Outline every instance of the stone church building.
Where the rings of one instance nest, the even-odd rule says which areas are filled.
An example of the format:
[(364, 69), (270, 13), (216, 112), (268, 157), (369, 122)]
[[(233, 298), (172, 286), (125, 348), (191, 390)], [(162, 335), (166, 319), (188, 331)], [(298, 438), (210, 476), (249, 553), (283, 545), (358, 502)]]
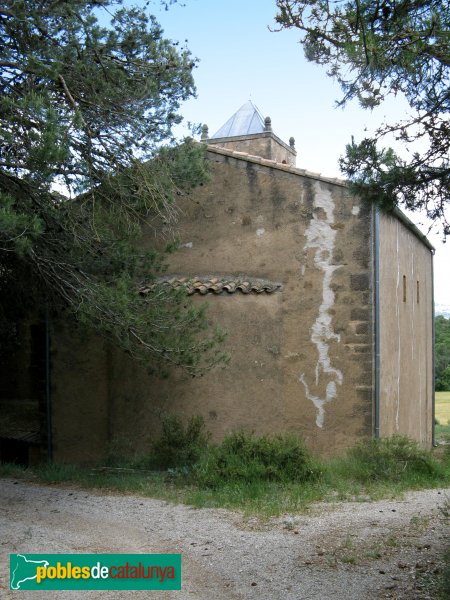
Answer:
[(212, 179), (183, 200), (179, 229), (182, 242), (180, 250), (171, 256), (166, 285), (183, 286), (199, 302), (208, 302), (210, 319), (229, 332), (224, 348), (231, 353), (230, 365), (194, 379), (178, 371), (165, 381), (150, 377), (144, 369), (119, 352), (106, 349), (100, 340), (77, 340), (60, 326), (53, 326), (51, 347), (52, 447), (55, 461), (87, 462), (101, 460), (112, 443), (142, 451), (160, 428), (160, 412), (204, 416), (206, 427), (217, 441), (228, 431), (240, 429), (262, 433), (292, 431), (301, 434), (310, 448), (321, 454), (337, 454), (364, 437), (405, 434), (419, 441), (424, 447), (431, 447), (433, 426), (433, 247), (400, 210), (386, 215), (348, 192), (345, 182), (296, 168), (295, 140), (285, 143), (273, 132), (269, 118), (264, 119), (251, 101), (240, 108), (211, 138), (204, 126), (201, 140), (207, 144)]

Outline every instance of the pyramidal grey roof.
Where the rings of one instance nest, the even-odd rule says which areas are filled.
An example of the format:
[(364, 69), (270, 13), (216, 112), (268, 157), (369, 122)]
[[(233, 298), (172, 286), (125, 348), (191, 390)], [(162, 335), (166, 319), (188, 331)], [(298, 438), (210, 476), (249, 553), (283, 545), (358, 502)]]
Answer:
[(264, 119), (256, 106), (250, 101), (250, 100), (240, 107), (239, 110), (210, 138), (218, 138), (233, 137), (251, 134), (263, 133), (265, 129)]

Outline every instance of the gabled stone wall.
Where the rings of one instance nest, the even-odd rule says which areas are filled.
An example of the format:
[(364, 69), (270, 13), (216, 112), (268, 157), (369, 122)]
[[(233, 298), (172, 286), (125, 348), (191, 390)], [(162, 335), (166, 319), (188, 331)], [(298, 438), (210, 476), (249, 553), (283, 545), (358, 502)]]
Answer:
[(178, 372), (165, 382), (149, 378), (133, 363), (119, 354), (113, 354), (110, 370), (110, 419), (113, 435), (125, 435), (141, 441), (158, 431), (159, 411), (176, 412), (185, 416), (202, 414), (215, 440), (231, 430), (242, 428), (257, 432), (296, 431), (304, 436), (309, 446), (322, 453), (336, 453), (372, 431), (372, 365), (371, 212), (350, 196), (343, 183), (305, 175), (291, 168), (211, 148), (210, 159), (213, 177), (212, 182), (196, 190), (182, 205), (183, 215), (179, 223), (182, 247), (172, 258), (169, 272), (188, 277), (206, 275), (210, 277), (235, 276), (242, 281), (253, 277), (283, 285), (271, 293), (210, 293), (195, 300), (208, 302), (210, 319), (228, 331), (226, 346), (232, 357), (230, 366), (193, 379)]
[[(229, 331), (225, 346), (231, 355), (231, 365), (195, 378), (178, 371), (165, 381), (150, 376), (144, 368), (117, 350), (107, 350), (94, 342), (83, 342), (67, 332), (54, 330), (53, 384), (55, 436), (54, 443), (56, 460), (93, 460), (102, 458), (110, 446), (133, 452), (144, 451), (159, 434), (161, 413), (176, 413), (186, 420), (192, 415), (202, 415), (215, 441), (231, 430), (244, 429), (258, 434), (285, 431), (301, 433), (309, 447), (322, 454), (336, 454), (375, 432), (374, 241), (374, 212), (351, 194), (342, 181), (327, 179), (286, 165), (211, 146), (208, 153), (213, 180), (182, 199), (179, 226), (182, 247), (172, 256), (166, 285), (186, 285), (196, 302), (208, 302), (210, 321)], [(414, 254), (418, 256), (413, 278), (423, 280), (423, 314), (413, 326), (406, 320), (401, 321), (402, 341), (410, 335), (408, 327), (417, 327), (416, 349), (402, 354), (400, 369), (410, 374), (417, 370), (417, 360), (424, 361), (412, 386), (403, 386), (406, 394), (413, 394), (417, 377), (426, 377), (427, 394), (432, 381), (430, 334), (423, 323), (431, 314), (431, 279), (426, 273), (429, 266), (421, 241), (400, 222), (400, 235), (392, 237), (392, 224), (387, 218), (381, 241), (390, 240), (380, 258), (387, 265), (380, 293), (386, 294), (380, 307), (384, 337), (395, 340), (395, 324), (388, 315), (395, 314), (398, 291), (390, 295), (389, 272), (397, 268), (392, 243), (404, 245), (402, 264)], [(408, 433), (429, 444), (431, 406), (420, 399), (420, 416), (403, 395), (398, 407), (392, 397), (392, 378), (400, 376), (388, 366), (398, 364), (397, 350), (382, 342), (381, 383), (386, 386), (381, 405), (381, 434)], [(152, 246), (154, 240), (144, 236), (142, 246)], [(420, 417), (420, 428), (412, 425)]]

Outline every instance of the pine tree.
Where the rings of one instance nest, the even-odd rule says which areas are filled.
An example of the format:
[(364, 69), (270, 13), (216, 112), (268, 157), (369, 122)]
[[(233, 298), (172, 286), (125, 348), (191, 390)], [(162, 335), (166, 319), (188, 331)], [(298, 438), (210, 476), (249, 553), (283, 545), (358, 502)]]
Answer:
[[(425, 210), (429, 218), (441, 223), (445, 235), (450, 235), (450, 225), (446, 211), (450, 196), (450, 93), (450, 4), (445, 0), (355, 0), (343, 2), (328, 2), (321, 0), (277, 0), (278, 13), (276, 19), (282, 28), (297, 28), (303, 33), (302, 42), (307, 59), (328, 67), (328, 74), (339, 82), (344, 94), (340, 106), (356, 98), (362, 107), (369, 109), (380, 104), (388, 94), (403, 94), (413, 111), (400, 122), (385, 124), (378, 129), (375, 136), (347, 146), (345, 155), (341, 160), (341, 170), (350, 178), (352, 189), (388, 209), (400, 205), (412, 210)], [(377, 142), (389, 133), (411, 150), (411, 160), (399, 157), (392, 149), (378, 149)], [(418, 140), (426, 150), (419, 152), (412, 149)]]
[[(176, 198), (207, 178), (203, 148), (189, 140), (175, 146), (171, 128), (181, 120), (178, 112), (180, 103), (195, 93), (192, 71), (195, 63), (188, 50), (166, 39), (156, 20), (138, 8), (125, 9), (110, 0), (1, 0), (0, 13), (0, 311), (3, 339), (12, 338), (13, 323), (31, 310), (40, 315), (45, 309), (104, 334), (135, 356), (153, 364), (160, 362), (183, 366), (194, 373), (223, 359), (216, 345), (222, 337), (219, 333), (204, 333), (207, 323), (203, 309), (195, 308), (182, 293), (158, 286), (144, 300), (137, 292), (140, 281), (150, 282), (164, 270), (165, 252), (173, 247), (171, 236), (164, 240), (161, 235), (176, 222)], [(139, 242), (143, 226), (152, 231), (156, 248), (143, 250)]]

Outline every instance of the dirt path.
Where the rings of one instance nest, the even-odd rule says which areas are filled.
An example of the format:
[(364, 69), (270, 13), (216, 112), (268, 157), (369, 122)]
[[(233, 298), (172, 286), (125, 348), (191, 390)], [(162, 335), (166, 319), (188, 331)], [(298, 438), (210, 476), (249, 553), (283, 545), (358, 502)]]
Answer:
[(183, 588), (181, 592), (46, 592), (46, 599), (117, 599), (122, 598), (219, 600), (226, 599), (291, 600), (354, 600), (388, 598), (416, 600), (433, 597), (424, 585), (429, 574), (436, 570), (449, 532), (444, 529), (438, 506), (450, 498), (450, 490), (434, 490), (410, 493), (403, 500), (372, 503), (318, 504), (311, 508), (307, 515), (287, 516), (262, 524), (256, 519), (243, 519), (241, 515), (223, 510), (197, 510), (181, 505), (171, 505), (161, 501), (133, 496), (102, 495), (89, 491), (59, 487), (48, 487), (7, 479), (0, 479), (0, 598), (42, 598), (42, 592), (9, 592), (9, 553), (117, 553), (150, 553), (181, 552), (183, 557)]

